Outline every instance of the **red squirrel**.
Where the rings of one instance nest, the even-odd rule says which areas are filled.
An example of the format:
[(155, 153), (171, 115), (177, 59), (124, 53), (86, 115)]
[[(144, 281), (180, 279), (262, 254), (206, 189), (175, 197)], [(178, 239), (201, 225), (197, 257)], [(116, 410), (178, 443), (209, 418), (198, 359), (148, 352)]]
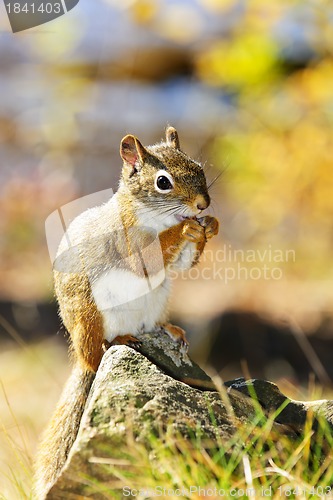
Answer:
[[(70, 335), (71, 349), (74, 360), (74, 367), (54, 414), (43, 436), (36, 463), (36, 495), (43, 499), (59, 475), (76, 436), (89, 391), (104, 352), (112, 344), (135, 344), (137, 331), (156, 332), (162, 327), (176, 342), (186, 346), (185, 331), (167, 322), (167, 305), (171, 290), (170, 270), (174, 267), (188, 269), (197, 263), (207, 241), (218, 233), (219, 224), (215, 217), (200, 215), (211, 203), (204, 171), (200, 163), (193, 160), (181, 150), (177, 131), (172, 127), (167, 127), (165, 141), (145, 148), (135, 136), (129, 134), (121, 140), (120, 150), (123, 166), (118, 191), (107, 203), (85, 211), (71, 222), (60, 244), (54, 267), (54, 284), (62, 320)], [(154, 284), (147, 289), (147, 278)]]

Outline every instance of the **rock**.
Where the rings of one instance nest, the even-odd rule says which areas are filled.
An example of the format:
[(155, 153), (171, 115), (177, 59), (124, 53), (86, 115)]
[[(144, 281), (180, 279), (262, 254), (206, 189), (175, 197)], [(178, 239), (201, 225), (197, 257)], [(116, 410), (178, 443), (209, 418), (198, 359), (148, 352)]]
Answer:
[(137, 349), (145, 356), (165, 372), (175, 379), (182, 381), (193, 387), (205, 390), (217, 390), (210, 377), (195, 363), (188, 356), (184, 348), (179, 348), (178, 344), (170, 340), (170, 338), (162, 329), (158, 335), (142, 332), (136, 336), (140, 340), (141, 344)]
[[(320, 413), (333, 426), (333, 401), (321, 401), (304, 403), (291, 400), (284, 396), (275, 385), (267, 381), (238, 379), (227, 383), (219, 391), (213, 390), (213, 383), (206, 373), (191, 361), (185, 352), (178, 351), (174, 343), (162, 331), (158, 336), (150, 334), (141, 334), (141, 353), (127, 346), (113, 346), (105, 353), (91, 390), (82, 419), (79, 433), (60, 477), (46, 497), (52, 499), (90, 497), (92, 483), (107, 485), (112, 478), (110, 463), (124, 464), (124, 458), (130, 456), (129, 443), (144, 447), (150, 458), (152, 435), (161, 438), (165, 432), (190, 440), (199, 435), (203, 447), (229, 445), (239, 427), (252, 429), (254, 421), (258, 422), (258, 407), (264, 417), (276, 413), (271, 432), (278, 432), (291, 439), (298, 439), (306, 420), (310, 408), (319, 417)], [(94, 491), (93, 498), (105, 498)], [(186, 384), (179, 379), (187, 380)]]
[(263, 380), (245, 380), (243, 377), (232, 381), (226, 382), (226, 386), (233, 390), (236, 390), (247, 396), (257, 399), (263, 409), (267, 415), (278, 412), (275, 422), (290, 426), (301, 433), (303, 429), (310, 409), (319, 417), (325, 418), (333, 430), (333, 401), (324, 400), (305, 402), (292, 400), (283, 395), (274, 383)]

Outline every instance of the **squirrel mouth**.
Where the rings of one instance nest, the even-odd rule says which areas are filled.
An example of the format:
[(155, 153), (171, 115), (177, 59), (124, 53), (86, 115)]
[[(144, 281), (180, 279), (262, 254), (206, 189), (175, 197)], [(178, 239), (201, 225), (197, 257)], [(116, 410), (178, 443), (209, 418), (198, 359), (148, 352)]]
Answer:
[(186, 216), (178, 214), (176, 214), (175, 217), (177, 220), (178, 221), (180, 222), (187, 219), (196, 219), (196, 216)]

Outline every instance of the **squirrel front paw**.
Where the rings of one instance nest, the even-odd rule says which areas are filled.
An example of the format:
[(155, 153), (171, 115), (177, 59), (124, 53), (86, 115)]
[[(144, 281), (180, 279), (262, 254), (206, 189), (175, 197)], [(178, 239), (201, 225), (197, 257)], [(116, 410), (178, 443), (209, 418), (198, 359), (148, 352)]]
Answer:
[(199, 224), (201, 225), (204, 230), (205, 236), (207, 240), (218, 234), (219, 228), (219, 224), (218, 220), (214, 217), (208, 215), (198, 219)]
[(200, 224), (198, 220), (194, 219), (186, 219), (184, 222), (182, 230), (182, 234), (186, 240), (190, 241), (191, 242), (200, 242), (205, 239), (205, 228)]

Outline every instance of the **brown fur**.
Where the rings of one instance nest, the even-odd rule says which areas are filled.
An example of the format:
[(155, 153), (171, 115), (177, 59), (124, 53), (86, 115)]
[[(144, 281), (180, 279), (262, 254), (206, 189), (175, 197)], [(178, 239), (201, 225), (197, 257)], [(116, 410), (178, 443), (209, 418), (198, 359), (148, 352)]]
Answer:
[(90, 285), (87, 276), (82, 274), (60, 273), (56, 271), (54, 273), (55, 289), (57, 296), (60, 309), (60, 313), (64, 323), (71, 336), (71, 347), (75, 358), (83, 368), (96, 372), (103, 354), (104, 327), (101, 314), (97, 309), (91, 293)]

